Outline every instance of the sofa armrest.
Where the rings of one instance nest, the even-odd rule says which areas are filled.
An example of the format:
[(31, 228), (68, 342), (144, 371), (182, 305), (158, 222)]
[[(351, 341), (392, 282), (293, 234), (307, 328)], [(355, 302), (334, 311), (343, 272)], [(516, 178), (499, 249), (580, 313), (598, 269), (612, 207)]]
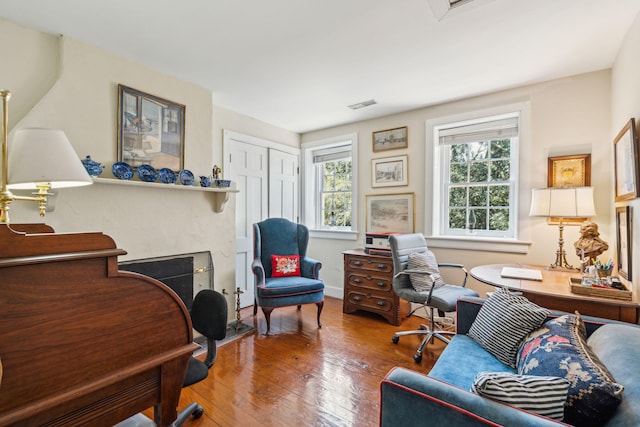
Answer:
[(457, 300), (456, 317), (456, 332), (459, 334), (467, 334), (485, 300), (485, 299), (477, 297), (463, 296)]
[(451, 426), (482, 426), (492, 425), (513, 426), (530, 426), (543, 427), (568, 425), (563, 423), (485, 398), (478, 395), (408, 369), (396, 367), (389, 372), (381, 383), (381, 413), (380, 426), (385, 427), (404, 425), (428, 425)]

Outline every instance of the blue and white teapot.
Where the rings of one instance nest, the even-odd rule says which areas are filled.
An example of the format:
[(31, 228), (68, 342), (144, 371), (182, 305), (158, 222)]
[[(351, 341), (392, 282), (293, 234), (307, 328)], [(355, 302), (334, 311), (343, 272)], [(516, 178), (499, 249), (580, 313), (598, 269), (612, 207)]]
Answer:
[(85, 168), (90, 176), (98, 176), (102, 173), (104, 166), (97, 162), (93, 160), (92, 160), (90, 155), (87, 155), (86, 158), (81, 160), (82, 163)]

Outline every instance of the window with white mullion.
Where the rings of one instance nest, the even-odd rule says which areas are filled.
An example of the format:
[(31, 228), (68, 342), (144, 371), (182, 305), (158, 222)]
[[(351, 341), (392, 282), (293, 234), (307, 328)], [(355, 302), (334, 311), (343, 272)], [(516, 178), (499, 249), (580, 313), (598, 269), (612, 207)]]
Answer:
[(344, 213), (347, 205), (345, 195), (341, 192), (333, 191), (335, 192), (323, 192), (322, 195), (323, 199), (322, 204), (323, 208), (322, 209), (321, 216), (323, 219), (323, 227), (344, 227), (350, 225), (350, 222)]
[(357, 175), (357, 134), (350, 134), (337, 136), (321, 140), (305, 142), (301, 145), (303, 161), (302, 166), (303, 185), (302, 222), (309, 227), (312, 237), (355, 240), (357, 236), (356, 220), (357, 200), (353, 195), (357, 190), (357, 183), (353, 181), (353, 177)]
[(517, 180), (513, 173), (517, 168), (518, 114), (477, 119), (472, 121), (448, 124), (435, 128), (436, 139), (441, 156), (441, 177), (442, 189), (441, 234), (455, 236), (514, 237), (516, 225), (515, 194), (514, 190)]
[(320, 229), (342, 229), (351, 227), (351, 184), (352, 180), (351, 167), (351, 160), (350, 153), (343, 151), (342, 155), (335, 154), (315, 161), (318, 175), (317, 180), (319, 185), (318, 194), (320, 199), (317, 207), (319, 211), (317, 217), (319, 220), (316, 226)]

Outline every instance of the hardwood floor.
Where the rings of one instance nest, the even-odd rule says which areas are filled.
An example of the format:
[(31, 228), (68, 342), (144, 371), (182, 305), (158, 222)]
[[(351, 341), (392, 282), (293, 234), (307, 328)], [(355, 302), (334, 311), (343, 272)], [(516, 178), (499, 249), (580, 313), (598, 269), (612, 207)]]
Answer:
[(303, 306), (300, 312), (294, 307), (275, 309), (272, 314), (271, 335), (265, 337), (266, 323), (261, 310), (254, 318), (251, 307), (242, 311), (242, 322), (256, 326), (257, 331), (221, 346), (218, 351), (218, 358), (207, 379), (182, 391), (179, 410), (195, 400), (206, 409), (202, 419), (188, 421), (187, 426), (377, 426), (379, 421), (379, 382), (393, 366), (401, 366), (427, 373), (445, 346), (438, 341), (426, 347), (421, 364), (416, 364), (412, 357), (421, 339), (416, 336), (402, 337), (396, 346), (390, 339), (396, 330), (415, 329), (425, 320), (415, 316), (406, 320), (397, 328), (380, 317), (366, 312), (342, 314), (342, 300), (326, 298), (322, 318), (323, 329), (316, 328), (316, 305)]

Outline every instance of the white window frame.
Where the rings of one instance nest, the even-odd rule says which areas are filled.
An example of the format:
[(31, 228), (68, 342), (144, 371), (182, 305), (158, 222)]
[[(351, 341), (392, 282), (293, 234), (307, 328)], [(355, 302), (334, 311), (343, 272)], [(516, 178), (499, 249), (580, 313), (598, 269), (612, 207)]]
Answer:
[[(524, 227), (525, 207), (520, 195), (525, 193), (524, 182), (527, 178), (521, 173), (524, 171), (521, 153), (526, 153), (529, 149), (530, 119), (530, 106), (528, 102), (513, 104), (429, 120), (426, 123), (426, 131), (427, 147), (431, 146), (433, 150), (425, 149), (425, 164), (433, 164), (433, 194), (430, 202), (425, 197), (425, 212), (432, 212), (431, 218), (425, 216), (425, 232), (429, 246), (446, 248), (484, 250), (504, 252), (527, 253), (530, 243), (528, 230)], [(508, 236), (501, 236), (478, 233), (446, 233), (444, 221), (448, 218), (445, 208), (447, 204), (445, 186), (445, 174), (448, 170), (444, 148), (440, 146), (438, 138), (438, 129), (455, 124), (470, 124), (507, 116), (517, 114), (519, 118), (519, 133), (515, 151), (512, 155), (512, 182), (511, 186), (512, 196), (512, 204), (510, 212), (513, 234)]]
[[(301, 143), (302, 157), (302, 186), (303, 190), (302, 199), (302, 222), (309, 228), (311, 237), (351, 240), (357, 240), (357, 201), (358, 197), (357, 186), (357, 167), (358, 163), (357, 156), (357, 133), (353, 133), (319, 140)], [(320, 203), (319, 175), (316, 170), (313, 160), (315, 152), (345, 145), (345, 143), (351, 145), (352, 196), (351, 213), (351, 229), (340, 228), (334, 229), (324, 229), (317, 226), (321, 210)]]

